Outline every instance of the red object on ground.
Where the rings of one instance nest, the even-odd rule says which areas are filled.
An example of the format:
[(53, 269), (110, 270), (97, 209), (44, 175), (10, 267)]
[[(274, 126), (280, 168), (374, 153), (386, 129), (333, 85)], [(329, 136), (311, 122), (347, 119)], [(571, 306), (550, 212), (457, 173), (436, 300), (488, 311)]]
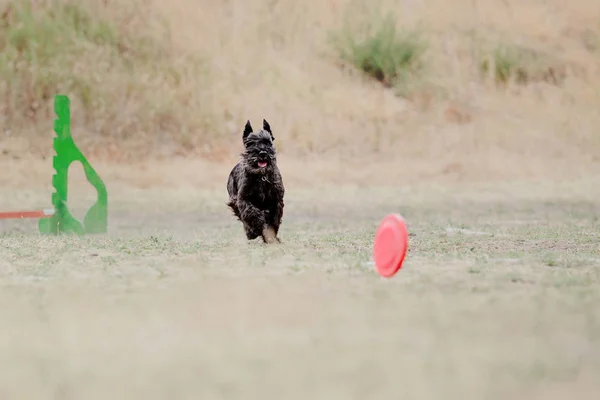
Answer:
[(41, 210), (37, 211), (22, 211), (4, 212), (0, 212), (0, 219), (10, 219), (33, 218), (49, 218), (54, 214), (54, 210)]
[(376, 268), (380, 275), (387, 278), (392, 277), (400, 269), (405, 258), (408, 247), (408, 232), (406, 224), (402, 216), (395, 214), (390, 214), (385, 217), (380, 224), (375, 234), (373, 254)]

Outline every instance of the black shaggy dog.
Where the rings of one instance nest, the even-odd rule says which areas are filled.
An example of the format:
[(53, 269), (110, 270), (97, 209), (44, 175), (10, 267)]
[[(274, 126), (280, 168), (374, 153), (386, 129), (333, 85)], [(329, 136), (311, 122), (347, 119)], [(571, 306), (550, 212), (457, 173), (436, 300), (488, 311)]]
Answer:
[(242, 222), (248, 241), (261, 236), (265, 243), (281, 242), (277, 236), (283, 215), (284, 201), (284, 187), (281, 175), (277, 165), (275, 148), (273, 144), (274, 137), (267, 121), (263, 119), (263, 129), (257, 132), (253, 130), (249, 120), (246, 124), (243, 132), (243, 142), (245, 150), (241, 155), (243, 159), (231, 170), (227, 184), (229, 199), (228, 206), (232, 209), (235, 216)]

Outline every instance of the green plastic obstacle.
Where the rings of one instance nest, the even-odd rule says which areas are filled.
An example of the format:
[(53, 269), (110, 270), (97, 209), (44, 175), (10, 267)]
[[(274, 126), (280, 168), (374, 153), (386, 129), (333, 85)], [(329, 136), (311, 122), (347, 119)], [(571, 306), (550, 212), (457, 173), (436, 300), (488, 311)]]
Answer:
[[(54, 110), (58, 117), (54, 122), (54, 130), (57, 136), (54, 138), (53, 145), (56, 154), (53, 158), (53, 167), (56, 171), (51, 181), (55, 191), (52, 195), (52, 202), (54, 209), (53, 215), (48, 218), (39, 219), (39, 231), (43, 234), (74, 233), (80, 235), (95, 233), (107, 233), (108, 200), (106, 187), (102, 180), (75, 144), (71, 135), (70, 126), (70, 99), (64, 95), (56, 95), (54, 99)], [(97, 190), (97, 200), (87, 212), (82, 223), (71, 214), (67, 207), (68, 189), (68, 171), (70, 164), (76, 161), (81, 162), (88, 182)]]

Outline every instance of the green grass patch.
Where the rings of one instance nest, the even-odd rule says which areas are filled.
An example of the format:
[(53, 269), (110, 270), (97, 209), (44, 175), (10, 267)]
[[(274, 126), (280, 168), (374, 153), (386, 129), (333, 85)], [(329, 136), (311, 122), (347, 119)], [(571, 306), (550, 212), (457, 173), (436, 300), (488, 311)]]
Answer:
[(418, 30), (410, 30), (399, 27), (393, 15), (388, 13), (385, 17), (369, 19), (365, 24), (354, 24), (347, 19), (340, 31), (332, 34), (332, 43), (341, 59), (350, 63), (370, 76), (381, 82), (388, 87), (396, 87), (400, 92), (405, 92), (413, 80), (422, 72), (424, 64), (423, 56), (427, 48), (427, 44)]
[(534, 82), (544, 82), (552, 84), (559, 84), (565, 77), (564, 65), (560, 61), (548, 54), (525, 47), (513, 45), (497, 45), (493, 49), (480, 63), (480, 70), (484, 75), (491, 76), (496, 83), (503, 85), (512, 82), (522, 85), (528, 84)]

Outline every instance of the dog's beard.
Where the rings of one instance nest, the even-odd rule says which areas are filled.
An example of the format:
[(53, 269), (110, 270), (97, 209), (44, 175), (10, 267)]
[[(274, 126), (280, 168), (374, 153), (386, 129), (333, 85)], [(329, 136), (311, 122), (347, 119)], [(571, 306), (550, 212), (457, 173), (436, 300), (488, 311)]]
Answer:
[(271, 161), (265, 161), (261, 162), (255, 161), (244, 161), (244, 168), (248, 173), (255, 174), (267, 174), (273, 170), (273, 165)]
[(276, 165), (276, 158), (273, 154), (266, 157), (261, 158), (244, 152), (243, 157), (245, 170), (250, 173), (257, 174), (265, 174), (273, 170), (274, 165)]

